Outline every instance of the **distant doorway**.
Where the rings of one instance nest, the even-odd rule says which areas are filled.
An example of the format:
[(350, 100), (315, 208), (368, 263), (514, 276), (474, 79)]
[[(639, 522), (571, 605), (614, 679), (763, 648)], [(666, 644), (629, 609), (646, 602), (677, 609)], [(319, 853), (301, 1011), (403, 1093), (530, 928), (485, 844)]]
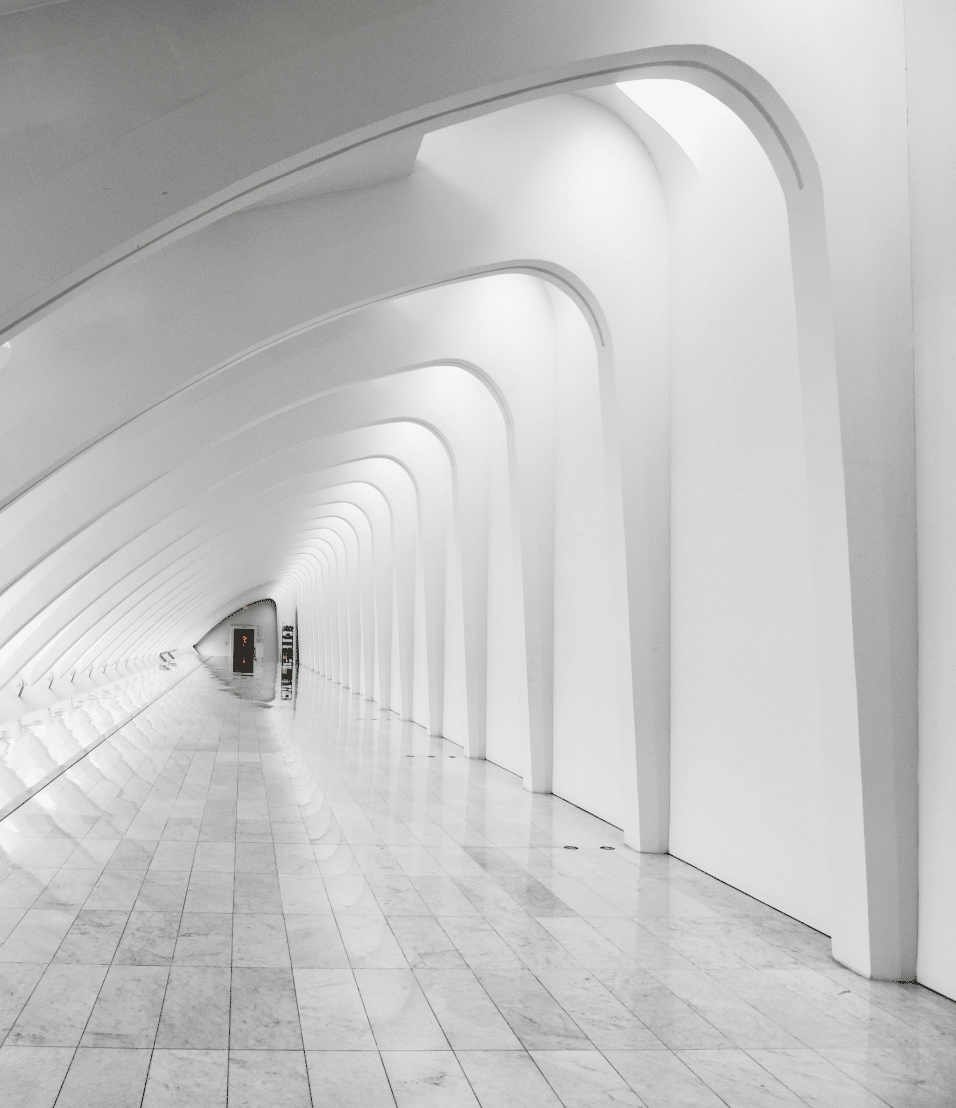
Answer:
[(255, 631), (251, 628), (233, 628), (233, 672), (243, 674), (253, 674), (254, 670), (255, 648)]

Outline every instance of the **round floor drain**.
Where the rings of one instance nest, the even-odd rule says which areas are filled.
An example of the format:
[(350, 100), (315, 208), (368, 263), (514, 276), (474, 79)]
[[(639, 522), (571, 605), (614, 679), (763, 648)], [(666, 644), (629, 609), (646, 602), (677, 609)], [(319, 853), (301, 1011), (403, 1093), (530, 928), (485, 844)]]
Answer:
[(614, 850), (616, 849), (612, 846), (601, 845), (600, 849), (605, 850)]
[(578, 847), (573, 845), (566, 845), (565, 844), (564, 849), (569, 850), (578, 850)]

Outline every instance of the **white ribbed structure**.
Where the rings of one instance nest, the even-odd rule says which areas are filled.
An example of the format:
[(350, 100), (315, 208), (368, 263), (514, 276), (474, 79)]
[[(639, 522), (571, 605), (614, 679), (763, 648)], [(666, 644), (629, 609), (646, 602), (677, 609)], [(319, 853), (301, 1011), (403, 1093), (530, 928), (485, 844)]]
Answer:
[[(91, 0), (0, 16), (0, 340), (12, 343), (0, 383), (0, 721), (10, 721), (190, 649), (231, 612), (260, 599), (275, 601), (279, 625), (297, 624), (300, 665), (520, 776), (530, 791), (556, 794), (622, 829), (628, 845), (681, 858), (832, 936), (835, 957), (868, 977), (914, 979), (921, 873), (921, 981), (956, 996), (956, 955), (944, 929), (956, 903), (950, 701), (952, 585), (946, 402), (952, 255), (937, 243), (953, 181), (952, 145), (934, 122), (949, 80), (952, 15), (911, 10), (907, 41), (901, 3), (524, 3), (330, 6), (294, 0), (253, 12), (160, 5), (123, 13)], [(916, 502), (920, 500), (926, 638), (917, 671)], [(917, 805), (917, 692), (923, 681), (922, 808)], [(914, 431), (914, 347), (919, 367), (920, 455)]]

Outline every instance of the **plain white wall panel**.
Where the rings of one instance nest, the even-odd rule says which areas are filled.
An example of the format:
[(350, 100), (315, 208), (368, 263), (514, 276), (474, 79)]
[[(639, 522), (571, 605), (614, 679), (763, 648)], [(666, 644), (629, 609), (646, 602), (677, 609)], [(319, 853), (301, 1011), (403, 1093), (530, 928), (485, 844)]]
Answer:
[(650, 81), (631, 86), (633, 98), (681, 141), (699, 171), (696, 187), (685, 189), (672, 210), (672, 441), (672, 616), (671, 849), (674, 854), (829, 934), (829, 878), (810, 561), (804, 439), (787, 214), (777, 177), (755, 138), (732, 112), (707, 94), (683, 83)]
[(516, 580), (515, 549), (516, 538), (513, 533), (512, 502), (504, 427), (493, 422), (489, 429), (488, 590), (487, 729), (486, 758), (520, 776), (525, 772), (529, 729), (524, 654), (522, 640), (523, 626), (513, 618), (520, 609), (520, 582)]

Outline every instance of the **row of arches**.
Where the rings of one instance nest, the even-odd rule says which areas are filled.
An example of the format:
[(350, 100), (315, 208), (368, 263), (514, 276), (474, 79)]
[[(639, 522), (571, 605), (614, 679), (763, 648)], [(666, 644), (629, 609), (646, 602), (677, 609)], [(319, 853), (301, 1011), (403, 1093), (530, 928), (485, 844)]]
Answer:
[[(516, 93), (513, 107), (477, 101), (468, 120), (438, 112), (301, 163), (292, 194), (282, 195), (286, 170), (155, 235), (132, 263), (111, 259), (16, 336), (17, 357), (35, 365), (37, 386), (69, 365), (71, 398), (41, 441), (25, 443), (7, 477), (0, 688), (190, 644), (235, 607), (269, 594), (282, 622), (297, 614), (302, 663), (523, 776), (529, 789), (556, 792), (620, 826), (636, 849), (675, 852), (833, 934), (836, 956), (864, 972), (902, 976), (913, 923), (905, 855), (906, 821), (866, 822), (882, 786), (865, 796), (856, 700), (844, 489), (820, 186), (801, 131), (770, 88), (738, 63), (689, 49), (618, 59), (599, 74), (568, 76)], [(411, 159), (356, 169), (348, 189), (309, 179), (317, 164), (398, 133), (415, 135)], [(708, 504), (732, 510), (731, 529), (706, 528)], [(772, 689), (753, 712), (738, 705), (763, 683)], [(844, 849), (827, 863), (825, 835), (839, 835)], [(878, 853), (900, 862), (875, 875)], [(786, 853), (803, 836), (802, 857)]]

